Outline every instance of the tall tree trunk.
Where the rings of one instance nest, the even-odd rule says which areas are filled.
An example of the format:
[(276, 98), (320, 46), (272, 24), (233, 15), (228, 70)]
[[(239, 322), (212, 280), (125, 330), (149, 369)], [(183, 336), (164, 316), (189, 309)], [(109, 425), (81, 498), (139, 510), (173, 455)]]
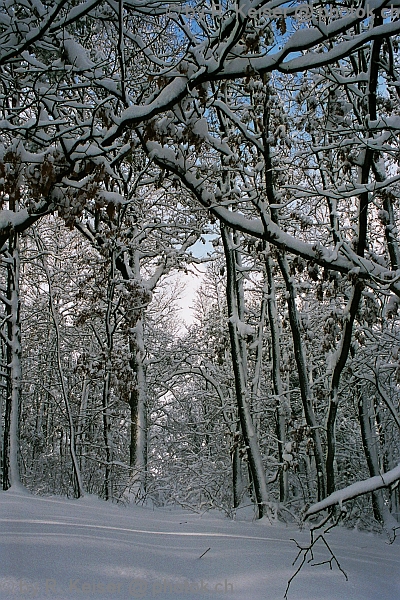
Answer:
[(104, 378), (102, 394), (103, 437), (105, 450), (105, 459), (104, 497), (107, 501), (113, 499), (113, 444), (112, 440), (110, 415), (111, 373), (112, 368), (111, 361), (113, 352), (115, 327), (113, 322), (114, 312), (115, 274), (115, 251), (112, 250), (110, 256), (110, 270), (108, 278), (107, 295), (107, 306), (105, 320), (106, 340), (105, 353)]
[(145, 368), (143, 361), (144, 355), (143, 318), (141, 315), (135, 322), (130, 338), (131, 366), (134, 373), (134, 379), (130, 396), (131, 422), (130, 451), (130, 464), (133, 474), (133, 490), (138, 497), (144, 494), (146, 489), (147, 459), (147, 440), (148, 434), (147, 411), (147, 390)]
[(306, 422), (310, 429), (314, 444), (314, 452), (317, 474), (318, 500), (322, 500), (326, 494), (324, 459), (321, 438), (313, 407), (312, 396), (309, 384), (305, 354), (302, 340), (298, 315), (295, 299), (296, 294), (294, 285), (289, 272), (286, 256), (282, 251), (278, 251), (278, 263), (286, 285), (287, 293), (287, 302), (295, 357), (299, 380), (299, 384), (302, 401)]
[(336, 358), (333, 369), (330, 391), (330, 401), (327, 422), (327, 455), (326, 462), (327, 484), (327, 493), (329, 495), (335, 491), (335, 473), (334, 464), (336, 448), (336, 433), (335, 428), (339, 398), (339, 386), (341, 375), (346, 364), (350, 348), (354, 321), (361, 298), (362, 288), (358, 282), (354, 287), (352, 295), (348, 304), (346, 312), (349, 315), (345, 322), (342, 336), (340, 344), (335, 356)]
[(104, 497), (106, 501), (114, 499), (113, 498), (112, 463), (113, 459), (111, 429), (111, 424), (109, 412), (110, 398), (110, 380), (111, 376), (110, 372), (109, 365), (106, 365), (102, 396), (102, 407), (103, 429), (103, 438), (104, 442), (106, 459), (105, 464), (104, 489)]
[(13, 232), (10, 236), (9, 243), (7, 296), (5, 300), (7, 319), (7, 336), (6, 340), (7, 348), (7, 391), (5, 411), (5, 419), (3, 449), (3, 489), (7, 490), (12, 486), (20, 486), (19, 455), (20, 451), (19, 440), (19, 422), (21, 391), (21, 336), (19, 282), (20, 261), (19, 246), (19, 236), (17, 232)]
[[(275, 416), (276, 420), (276, 429), (278, 441), (278, 450), (279, 460), (282, 465), (283, 462), (283, 454), (286, 438), (286, 423), (284, 405), (284, 392), (280, 369), (280, 344), (279, 340), (280, 336), (279, 330), (278, 313), (276, 305), (275, 285), (272, 268), (272, 261), (269, 254), (265, 259), (265, 264), (268, 287), (267, 299), (269, 324), (270, 328), (272, 357), (272, 374), (274, 393), (277, 399), (277, 403)], [(288, 476), (286, 470), (282, 469), (279, 476), (280, 488), (280, 501), (285, 502), (288, 498)]]
[(239, 338), (239, 318), (237, 302), (235, 251), (231, 238), (225, 227), (221, 223), (221, 232), (224, 248), (227, 270), (227, 289), (228, 323), (230, 337), (232, 360), (235, 382), (236, 398), (238, 405), (239, 416), (244, 440), (247, 451), (249, 466), (251, 473), (258, 509), (259, 518), (271, 515), (271, 511), (264, 467), (257, 437), (250, 410), (247, 394), (246, 375), (241, 354), (241, 346)]
[(74, 494), (76, 498), (84, 496), (84, 488), (77, 456), (76, 453), (76, 445), (75, 428), (69, 396), (66, 384), (66, 379), (63, 368), (61, 350), (61, 336), (60, 332), (59, 319), (54, 301), (54, 296), (53, 291), (52, 280), (45, 256), (45, 249), (44, 245), (39, 238), (37, 232), (35, 232), (35, 237), (38, 249), (42, 251), (41, 256), (42, 265), (45, 272), (49, 290), (49, 304), (56, 336), (56, 354), (58, 374), (60, 379), (61, 389), (68, 420), (69, 433), (68, 440), (69, 451), (71, 458), (73, 473)]
[[(363, 395), (361, 395), (358, 404), (359, 417), (363, 446), (369, 472), (371, 477), (380, 475), (377, 452), (377, 444), (379, 443), (377, 437), (373, 432), (372, 423), (374, 411), (371, 400)], [(372, 504), (375, 519), (382, 524), (385, 522), (385, 511), (383, 495), (383, 491), (379, 490), (372, 493)]]
[[(285, 250), (277, 250), (277, 260), (286, 285), (288, 310), (296, 363), (298, 372), (299, 384), (304, 413), (306, 422), (310, 429), (314, 445), (314, 452), (317, 475), (317, 489), (318, 501), (326, 495), (324, 459), (321, 438), (315, 415), (307, 371), (306, 358), (302, 341), (297, 309), (295, 300), (296, 292), (294, 283), (290, 274)], [(270, 88), (267, 84), (265, 91), (262, 137), (264, 146), (263, 154), (265, 165), (265, 178), (266, 194), (271, 218), (274, 223), (279, 224), (278, 212), (274, 206), (278, 203), (275, 191), (273, 162), (269, 138), (271, 113)], [(261, 219), (265, 220), (265, 206), (261, 211)]]
[(81, 472), (85, 470), (86, 464), (86, 428), (87, 410), (89, 394), (90, 384), (89, 379), (86, 375), (83, 382), (81, 397), (81, 403), (79, 412), (79, 416), (77, 430), (77, 450), (79, 457), (79, 463)]
[(235, 509), (239, 507), (242, 499), (243, 489), (242, 460), (240, 454), (240, 443), (241, 433), (240, 424), (238, 421), (236, 432), (234, 436), (233, 448), (232, 455), (232, 476), (233, 498), (233, 506)]

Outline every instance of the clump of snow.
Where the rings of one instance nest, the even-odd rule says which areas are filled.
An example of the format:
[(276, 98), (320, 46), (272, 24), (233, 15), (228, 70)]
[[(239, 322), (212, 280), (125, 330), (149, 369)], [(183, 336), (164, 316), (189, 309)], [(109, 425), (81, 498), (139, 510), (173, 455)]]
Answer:
[(5, 229), (10, 226), (15, 227), (24, 223), (29, 217), (29, 212), (25, 209), (15, 212), (3, 208), (0, 212), (0, 230)]
[(90, 60), (84, 47), (73, 39), (71, 36), (65, 35), (63, 40), (65, 52), (66, 52), (68, 60), (76, 69), (82, 71), (89, 70), (96, 65)]

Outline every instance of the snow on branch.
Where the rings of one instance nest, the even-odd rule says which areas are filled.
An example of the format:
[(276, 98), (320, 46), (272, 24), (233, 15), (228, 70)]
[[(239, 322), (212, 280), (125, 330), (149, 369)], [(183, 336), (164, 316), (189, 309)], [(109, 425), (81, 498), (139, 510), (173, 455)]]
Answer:
[(386, 473), (381, 475), (372, 477), (367, 479), (350, 485), (333, 493), (323, 500), (311, 506), (305, 514), (305, 518), (307, 518), (318, 513), (323, 510), (331, 507), (337, 504), (342, 505), (342, 503), (368, 493), (384, 488), (388, 487), (400, 479), (400, 463), (399, 465)]
[(149, 119), (172, 106), (182, 99), (186, 93), (186, 89), (188, 81), (186, 77), (180, 77), (171, 81), (150, 104), (141, 106), (132, 106), (125, 110), (115, 126), (109, 130), (102, 142), (102, 146), (106, 147), (112, 144), (118, 136), (120, 136), (126, 128), (134, 126), (147, 119)]

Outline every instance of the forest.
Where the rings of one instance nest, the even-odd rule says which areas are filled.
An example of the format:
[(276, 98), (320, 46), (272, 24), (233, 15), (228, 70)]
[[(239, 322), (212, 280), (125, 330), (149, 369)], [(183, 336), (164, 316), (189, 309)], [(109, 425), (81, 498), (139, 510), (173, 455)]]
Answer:
[[(400, 198), (400, 7), (383, 0), (299, 3), (281, 0), (0, 0), (0, 347), (1, 483), (3, 490), (25, 488), (36, 494), (75, 497), (92, 494), (111, 502), (179, 506), (199, 513), (216, 508), (232, 518), (242, 506), (253, 505), (256, 517), (297, 522), (324, 513), (364, 528), (383, 528), (394, 536), (400, 515), (400, 252), (399, 240)], [(186, 281), (196, 277), (199, 283), (191, 321), (184, 324), (177, 305)]]

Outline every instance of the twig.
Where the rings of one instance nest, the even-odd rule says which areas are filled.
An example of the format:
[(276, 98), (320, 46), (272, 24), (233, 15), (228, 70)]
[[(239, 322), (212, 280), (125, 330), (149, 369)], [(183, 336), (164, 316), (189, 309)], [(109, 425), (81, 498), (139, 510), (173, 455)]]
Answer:
[(203, 553), (203, 554), (197, 558), (201, 559), (211, 548), (210, 547), (204, 552)]
[[(303, 567), (306, 561), (312, 565), (310, 566), (318, 566), (328, 564), (332, 571), (333, 563), (337, 564), (338, 569), (342, 572), (347, 582), (348, 581), (348, 577), (346, 573), (342, 568), (338, 560), (325, 538), (325, 536), (331, 529), (337, 525), (343, 513), (341, 513), (336, 520), (314, 538), (314, 532), (324, 526), (332, 515), (329, 515), (320, 523), (310, 530), (310, 544), (307, 546), (301, 546), (295, 539), (291, 538), (291, 541), (294, 541), (299, 551), (293, 563), (293, 567), (301, 556), (302, 558), (301, 563), (288, 581), (284, 596), (285, 600), (287, 600), (289, 588), (294, 579)], [(314, 562), (314, 547), (319, 540), (322, 540), (326, 547), (330, 555), (329, 559), (318, 562)]]

